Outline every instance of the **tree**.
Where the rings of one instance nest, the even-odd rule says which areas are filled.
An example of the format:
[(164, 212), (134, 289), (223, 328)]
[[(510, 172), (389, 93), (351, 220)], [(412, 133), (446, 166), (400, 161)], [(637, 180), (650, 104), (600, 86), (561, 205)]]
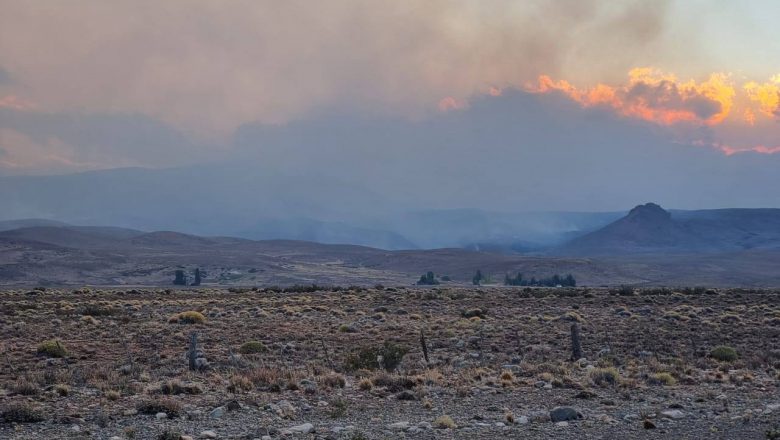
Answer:
[(477, 271), (472, 280), (473, 285), (480, 285), (480, 284), (484, 279), (483, 274), (482, 276), (481, 270), (477, 270)]
[(187, 278), (185, 273), (184, 270), (176, 270), (175, 273), (175, 278), (173, 282), (174, 285), (187, 285)]
[(421, 276), (419, 282), (418, 280), (417, 285), (436, 285), (440, 284), (438, 280), (436, 280), (435, 275), (432, 271), (428, 271), (427, 273)]
[(195, 286), (200, 286), (201, 284), (201, 272), (199, 268), (196, 268), (194, 274), (194, 280), (192, 284), (190, 285)]

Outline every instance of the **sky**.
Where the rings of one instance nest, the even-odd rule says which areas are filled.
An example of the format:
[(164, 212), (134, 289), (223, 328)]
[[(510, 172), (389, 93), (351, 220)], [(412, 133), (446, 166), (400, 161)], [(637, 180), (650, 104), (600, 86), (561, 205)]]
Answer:
[[(363, 186), (391, 200), (416, 200), (411, 206), (470, 207), (505, 205), (551, 209), (622, 209), (649, 199), (677, 207), (780, 206), (773, 191), (780, 179), (780, 47), (780, 3), (766, 0), (660, 0), (648, 1), (544, 0), (308, 1), (103, 0), (45, 1), (0, 0), (0, 175), (42, 175), (130, 167), (165, 168), (231, 163), (250, 164), (265, 173), (337, 177), (347, 185)], [(614, 170), (624, 182), (606, 180), (604, 170)]]

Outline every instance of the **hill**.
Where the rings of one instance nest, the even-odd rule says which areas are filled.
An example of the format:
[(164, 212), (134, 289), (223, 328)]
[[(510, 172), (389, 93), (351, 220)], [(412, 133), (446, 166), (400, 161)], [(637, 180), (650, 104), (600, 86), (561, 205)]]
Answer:
[(634, 208), (627, 215), (600, 229), (577, 238), (549, 252), (557, 255), (602, 256), (641, 254), (707, 254), (744, 251), (754, 249), (780, 249), (780, 209), (733, 209), (686, 211), (667, 211), (652, 202)]
[[(651, 285), (780, 286), (780, 274), (775, 269), (780, 261), (780, 249), (753, 249), (730, 252), (674, 255), (651, 253), (588, 256), (531, 256), (485, 252), (454, 248), (447, 249), (391, 251), (362, 246), (327, 244), (289, 240), (258, 241), (228, 237), (204, 237), (167, 231), (147, 233), (119, 228), (85, 227), (33, 227), (0, 232), (0, 285), (170, 285), (175, 271), (201, 269), (205, 274), (204, 283), (208, 285), (275, 285), (308, 284), (410, 285), (423, 273), (431, 270), (440, 276), (447, 275), (452, 281), (443, 284), (469, 284), (477, 268), (500, 283), (506, 273), (539, 277), (572, 273), (580, 285), (613, 285), (624, 284)], [(661, 208), (646, 207), (629, 214), (628, 219), (597, 232), (594, 240), (611, 232), (615, 244), (623, 243), (636, 230), (632, 246), (671, 246), (676, 242), (656, 238), (659, 234), (687, 238), (685, 226), (676, 225)]]

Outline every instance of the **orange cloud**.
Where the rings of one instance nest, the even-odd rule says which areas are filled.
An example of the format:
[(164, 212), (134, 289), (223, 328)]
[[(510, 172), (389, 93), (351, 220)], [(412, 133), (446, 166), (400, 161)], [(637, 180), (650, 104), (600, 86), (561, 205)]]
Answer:
[(466, 101), (459, 100), (453, 97), (445, 97), (439, 101), (438, 105), (438, 109), (443, 112), (454, 110), (464, 109), (467, 105)]
[(614, 86), (599, 84), (593, 87), (581, 89), (564, 80), (555, 81), (545, 74), (538, 78), (538, 85), (525, 88), (530, 92), (537, 93), (561, 92), (585, 107), (600, 106), (610, 107), (623, 116), (641, 119), (664, 125), (669, 125), (681, 122), (695, 122), (712, 125), (722, 122), (730, 113), (736, 92), (729, 83), (727, 75), (719, 73), (712, 74), (708, 80), (700, 83), (694, 81), (680, 82), (674, 75), (666, 74), (652, 68), (634, 68), (629, 73), (629, 80), (626, 85)]
[(775, 75), (769, 82), (761, 84), (753, 81), (746, 83), (743, 87), (749, 99), (754, 102), (759, 104), (759, 110), (766, 115), (772, 117), (776, 117), (780, 116), (780, 75)]
[(33, 103), (19, 98), (13, 95), (10, 95), (0, 98), (0, 108), (9, 108), (15, 110), (29, 110), (35, 107)]

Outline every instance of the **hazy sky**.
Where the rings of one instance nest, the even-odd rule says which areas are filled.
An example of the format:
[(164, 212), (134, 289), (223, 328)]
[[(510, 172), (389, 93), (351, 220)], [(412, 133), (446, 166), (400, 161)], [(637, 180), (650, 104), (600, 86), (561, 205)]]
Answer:
[[(383, 157), (382, 168), (401, 169), (404, 161), (454, 154), (446, 140), (454, 119), (476, 130), (483, 126), (470, 120), (496, 116), (496, 109), (507, 108), (495, 133), (459, 133), (456, 156), (445, 160), (447, 171), (469, 169), (477, 160), (512, 170), (512, 161), (550, 149), (578, 157), (588, 148), (587, 161), (622, 168), (634, 166), (637, 143), (650, 150), (654, 169), (686, 169), (708, 164), (705, 186), (723, 188), (723, 204), (750, 197), (752, 204), (776, 204), (775, 198), (756, 198), (747, 187), (759, 167), (762, 185), (773, 184), (780, 145), (780, 1), (672, 0), (634, 1), (556, 0), (294, 1), (94, 0), (50, 1), (0, 0), (0, 174), (42, 174), (131, 166), (166, 167), (226, 160), (290, 163), (323, 155), (358, 182), (364, 173), (350, 169), (364, 167), (371, 157)], [(540, 130), (572, 126), (584, 130), (561, 141), (540, 132), (529, 138), (513, 137), (512, 120), (538, 105), (556, 108), (562, 98), (573, 104), (564, 116), (550, 112), (534, 121)], [(488, 173), (456, 186), (477, 185), (477, 193), (499, 190), (518, 191), (507, 179), (492, 179)], [(702, 200), (696, 191), (686, 192), (687, 182), (675, 176), (676, 186), (664, 190), (682, 205)], [(621, 136), (597, 139), (585, 131), (597, 113), (602, 132), (617, 131)], [(604, 187), (586, 173), (577, 180), (576, 175), (564, 184)], [(425, 185), (452, 185), (453, 178), (442, 169), (445, 177), (426, 180)], [(543, 188), (544, 178), (525, 178), (522, 185)], [(383, 191), (391, 191), (394, 183), (388, 173)], [(534, 170), (542, 177), (554, 169)], [(382, 132), (390, 133), (394, 139), (380, 138)]]

